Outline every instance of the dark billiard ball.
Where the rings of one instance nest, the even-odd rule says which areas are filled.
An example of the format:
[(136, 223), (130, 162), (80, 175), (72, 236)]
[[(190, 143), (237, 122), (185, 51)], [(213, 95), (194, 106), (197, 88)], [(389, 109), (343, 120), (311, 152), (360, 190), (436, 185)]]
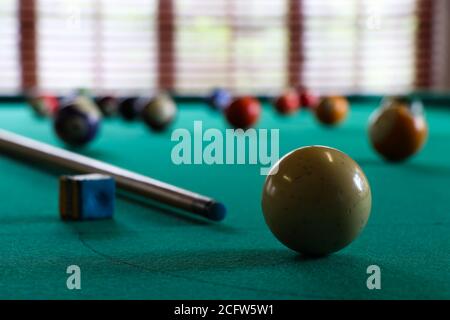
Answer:
[(137, 120), (140, 116), (144, 105), (143, 106), (142, 99), (141, 99), (137, 97), (125, 97), (120, 100), (118, 106), (118, 111), (120, 115), (124, 120), (129, 121)]
[(261, 111), (261, 107), (260, 102), (256, 99), (252, 97), (240, 97), (236, 99), (231, 103), (229, 107), (225, 109), (225, 115), (227, 120), (229, 124), (236, 128), (246, 129), (252, 127), (258, 120), (260, 116)]
[(232, 101), (232, 97), (231, 93), (227, 90), (223, 89), (215, 89), (207, 100), (208, 104), (215, 110), (222, 111), (226, 109)]
[(319, 102), (319, 98), (309, 90), (302, 88), (301, 87), (298, 91), (300, 102), (300, 106), (304, 108), (313, 109), (317, 108), (316, 107)]
[(101, 116), (95, 107), (91, 105), (92, 101), (83, 97), (78, 97), (60, 108), (56, 114), (54, 120), (54, 128), (58, 137), (67, 144), (73, 146), (81, 146), (87, 144), (95, 138), (99, 130), (101, 120)]
[(30, 105), (35, 112), (36, 115), (44, 117), (52, 116), (58, 111), (60, 104), (58, 99), (56, 96), (49, 94), (31, 94), (27, 96), (27, 100)]
[(116, 114), (118, 110), (118, 103), (119, 105), (118, 99), (113, 96), (107, 95), (105, 96), (100, 96), (96, 97), (94, 101), (97, 105), (99, 109), (105, 117), (110, 117)]
[(321, 98), (315, 110), (315, 114), (318, 121), (326, 125), (336, 125), (344, 121), (347, 116), (349, 108), (347, 99), (343, 97), (337, 96), (330, 96)]
[(423, 106), (420, 100), (403, 97), (392, 97), (384, 100), (379, 108), (373, 112), (369, 120), (369, 138), (374, 149), (385, 159), (391, 161), (403, 161), (415, 154), (424, 147), (428, 134), (428, 125), (423, 110)]
[(294, 90), (289, 90), (285, 92), (275, 100), (274, 105), (277, 112), (283, 115), (287, 115), (292, 114), (300, 110), (300, 99), (298, 93)]
[(149, 128), (155, 131), (160, 131), (165, 129), (172, 123), (176, 116), (177, 112), (177, 107), (175, 102), (167, 93), (162, 93), (151, 99), (146, 103), (145, 102), (141, 115), (143, 120)]
[(352, 242), (361, 232), (369, 219), (372, 201), (370, 185), (364, 173), (357, 163), (347, 155), (338, 150), (322, 146), (311, 146), (297, 149), (287, 154), (274, 165), (267, 176), (263, 189), (262, 200), (262, 208), (265, 220), (269, 228), (278, 240), (288, 247), (300, 253), (313, 256), (324, 255), (340, 250)]

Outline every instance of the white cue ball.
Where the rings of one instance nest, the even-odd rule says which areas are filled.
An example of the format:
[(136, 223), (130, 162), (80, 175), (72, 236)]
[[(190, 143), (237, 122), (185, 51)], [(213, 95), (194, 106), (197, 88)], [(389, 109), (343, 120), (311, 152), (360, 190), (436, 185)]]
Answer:
[(275, 164), (267, 177), (263, 188), (262, 207), (266, 223), (277, 239), (288, 247), (300, 253), (308, 255), (325, 255), (340, 250), (352, 242), (364, 228), (370, 215), (372, 199), (369, 183), (363, 171), (355, 161), (340, 151), (332, 148), (321, 146), (310, 146), (297, 149), (286, 155)]

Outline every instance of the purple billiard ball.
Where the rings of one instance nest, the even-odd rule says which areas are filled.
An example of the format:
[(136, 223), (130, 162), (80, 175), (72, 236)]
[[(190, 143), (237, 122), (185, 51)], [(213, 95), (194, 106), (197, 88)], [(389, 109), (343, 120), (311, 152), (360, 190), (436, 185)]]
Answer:
[(85, 101), (76, 100), (61, 108), (57, 113), (54, 120), (54, 128), (58, 137), (67, 144), (73, 146), (82, 146), (92, 141), (96, 136), (99, 130), (101, 119), (98, 113), (94, 112), (90, 107), (82, 104), (87, 102)]

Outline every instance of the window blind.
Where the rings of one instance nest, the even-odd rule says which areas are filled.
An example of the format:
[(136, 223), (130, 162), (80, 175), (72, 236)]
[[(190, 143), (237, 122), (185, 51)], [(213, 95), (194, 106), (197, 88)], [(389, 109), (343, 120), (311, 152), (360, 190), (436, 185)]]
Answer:
[(285, 1), (255, 0), (240, 1), (236, 0), (218, 0), (214, 1), (200, 0), (177, 0), (175, 8), (176, 36), (176, 90), (182, 93), (197, 94), (204, 94), (215, 87), (229, 88), (236, 93), (274, 93), (286, 86), (287, 48), (287, 31), (286, 24), (287, 6)]
[(7, 94), (17, 94), (20, 88), (20, 77), (19, 54), (18, 45), (19, 47), (18, 18), (18, 8), (17, 1), (13, 0), (2, 0), (0, 3), (0, 79), (0, 93)]
[[(434, 37), (449, 35), (441, 19), (434, 19), (436, 12), (431, 10), (433, 0), (285, 0), (281, 1), (263, 0), (128, 0), (3, 0), (0, 5), (0, 74), (4, 80), (0, 85), (0, 92), (12, 92), (34, 84), (43, 89), (63, 94), (75, 88), (86, 87), (98, 92), (147, 93), (159, 89), (173, 89), (175, 93), (186, 95), (204, 95), (217, 86), (227, 88), (238, 94), (275, 95), (288, 85), (302, 85), (322, 93), (396, 93), (432, 87), (432, 69), (432, 57), (440, 56)], [(37, 32), (29, 32), (34, 27)]]
[(306, 86), (324, 93), (334, 92), (343, 93), (388, 93), (406, 91), (412, 89), (414, 83), (416, 56), (415, 37), (417, 25), (416, 0), (400, 0), (396, 1), (382, 0), (336, 0), (332, 1), (320, 0), (303, 0), (304, 26), (304, 54), (303, 73), (302, 77)]
[(86, 87), (98, 92), (111, 91), (128, 93), (154, 89), (155, 85), (155, 0), (128, 0), (127, 2), (116, 0), (39, 0), (37, 9), (38, 17), (38, 52), (39, 80), (40, 86), (46, 89), (64, 92), (75, 88)]
[(157, 4), (156, 0), (127, 0), (124, 4), (124, 0), (100, 0), (97, 9), (98, 17), (97, 40), (98, 44), (96, 62), (98, 68), (96, 74), (98, 78), (96, 82), (99, 91), (132, 92), (142, 92), (154, 90), (157, 84), (157, 64), (156, 22)]
[(40, 87), (58, 92), (62, 92), (81, 87), (93, 88), (95, 83), (94, 77), (95, 65), (95, 52), (97, 44), (95, 40), (96, 25), (94, 19), (94, 8), (89, 0), (37, 0), (37, 54), (39, 82)]

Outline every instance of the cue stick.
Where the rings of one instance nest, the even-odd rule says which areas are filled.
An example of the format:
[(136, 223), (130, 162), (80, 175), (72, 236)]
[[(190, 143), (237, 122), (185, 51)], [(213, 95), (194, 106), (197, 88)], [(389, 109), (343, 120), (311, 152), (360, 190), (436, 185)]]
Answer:
[(157, 201), (204, 217), (211, 220), (218, 221), (222, 220), (225, 216), (226, 210), (224, 205), (208, 197), (171, 185), (134, 172), (97, 160), (44, 143), (1, 129), (0, 130), (0, 151), (21, 157), (29, 161), (36, 161), (81, 173), (97, 173), (109, 175), (115, 178), (118, 186), (123, 189)]

